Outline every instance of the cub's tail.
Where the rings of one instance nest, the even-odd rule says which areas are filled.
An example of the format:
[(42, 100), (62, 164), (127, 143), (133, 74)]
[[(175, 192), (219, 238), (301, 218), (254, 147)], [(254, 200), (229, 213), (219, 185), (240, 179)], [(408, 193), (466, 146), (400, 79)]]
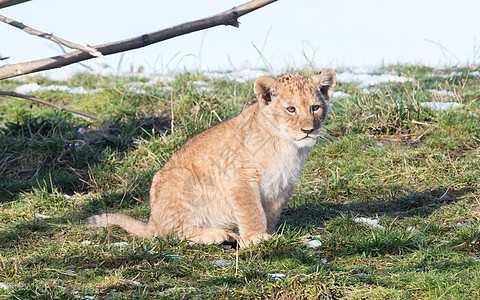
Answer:
[(126, 215), (118, 213), (111, 213), (107, 214), (94, 215), (82, 221), (81, 224), (85, 225), (101, 227), (106, 227), (114, 225), (117, 225), (121, 227), (131, 234), (132, 234), (138, 237), (149, 238), (153, 238), (155, 234), (151, 224), (138, 220)]

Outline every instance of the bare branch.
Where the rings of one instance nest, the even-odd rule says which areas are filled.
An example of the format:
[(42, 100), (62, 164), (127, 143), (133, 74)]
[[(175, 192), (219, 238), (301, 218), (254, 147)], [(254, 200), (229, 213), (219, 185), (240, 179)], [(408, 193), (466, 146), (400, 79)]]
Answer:
[(25, 25), (24, 24), (8, 18), (4, 16), (0, 15), (0, 21), (20, 29), (30, 34), (47, 39), (58, 44), (63, 45), (67, 47), (88, 53), (93, 56), (99, 57), (103, 56), (101, 52), (91, 47), (86, 46), (82, 46), (57, 37), (52, 34), (48, 34), (32, 28)]
[[(156, 43), (175, 37), (197, 31), (221, 25), (239, 26), (238, 18), (253, 11), (278, 0), (254, 0), (211, 17), (185, 23), (162, 30), (129, 39), (107, 44), (99, 45), (94, 47), (104, 55), (108, 55), (135, 49)], [(34, 72), (62, 67), (68, 65), (93, 58), (94, 57), (86, 52), (76, 51), (59, 56), (11, 65), (5, 65), (0, 68), (0, 80)]]
[(17, 93), (13, 92), (8, 92), (0, 91), (0, 96), (6, 96), (18, 98), (25, 99), (41, 103), (61, 110), (62, 111), (66, 111), (86, 117), (94, 120), (98, 120), (100, 118), (95, 115), (94, 115), (77, 110), (69, 108), (63, 105), (44, 100), (31, 96)]
[(21, 3), (31, 1), (29, 0), (0, 0), (0, 9), (3, 8), (10, 6), (16, 5)]

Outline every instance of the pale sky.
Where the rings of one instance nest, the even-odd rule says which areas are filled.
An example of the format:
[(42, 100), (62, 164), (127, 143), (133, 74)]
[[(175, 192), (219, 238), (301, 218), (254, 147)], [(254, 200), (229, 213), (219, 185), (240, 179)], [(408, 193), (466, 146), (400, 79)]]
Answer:
[[(240, 18), (240, 28), (221, 26), (176, 38), (125, 53), (120, 63), (120, 54), (87, 61), (88, 66), (96, 68), (106, 64), (124, 71), (142, 66), (148, 71), (156, 72), (191, 70), (211, 71), (266, 67), (266, 63), (260, 58), (259, 50), (272, 69), (299, 68), (312, 64), (319, 69), (330, 67), (336, 68), (386, 65), (396, 63), (416, 63), (439, 67), (470, 64), (475, 58), (474, 53), (480, 46), (480, 1), (408, 0), (403, 1), (371, 0), (358, 1), (352, 0), (325, 1), (319, 0), (280, 0)], [(178, 0), (174, 1), (142, 0), (131, 1), (121, 0), (34, 0), (29, 2), (0, 10), (1, 14), (34, 28), (80, 44), (96, 45), (133, 37), (189, 21), (213, 15), (248, 1), (220, 0)], [(0, 22), (0, 55), (12, 57), (0, 63), (0, 65), (32, 60), (61, 54), (59, 47), (51, 42), (28, 34), (6, 24)], [(480, 57), (476, 57), (476, 64), (480, 64)]]

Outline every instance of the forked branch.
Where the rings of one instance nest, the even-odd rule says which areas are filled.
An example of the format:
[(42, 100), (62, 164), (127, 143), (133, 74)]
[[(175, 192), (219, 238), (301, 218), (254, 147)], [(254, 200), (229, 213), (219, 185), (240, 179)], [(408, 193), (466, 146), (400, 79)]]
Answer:
[(22, 23), (16, 21), (1, 15), (0, 16), (0, 21), (22, 30), (32, 35), (47, 39), (58, 44), (63, 45), (67, 47), (88, 53), (93, 56), (99, 57), (104, 55), (97, 50), (91, 47), (87, 46), (83, 46), (63, 39), (53, 35), (54, 34), (48, 34), (27, 26)]
[[(175, 37), (201, 30), (221, 25), (239, 26), (238, 18), (253, 11), (278, 0), (254, 0), (224, 12), (210, 17), (185, 23), (162, 30), (125, 40), (96, 46), (93, 47), (104, 55), (108, 55), (135, 49), (156, 43)], [(93, 58), (91, 54), (80, 51), (68, 53), (59, 56), (11, 65), (6, 65), (0, 68), (0, 80), (34, 72), (62, 67), (68, 65)]]

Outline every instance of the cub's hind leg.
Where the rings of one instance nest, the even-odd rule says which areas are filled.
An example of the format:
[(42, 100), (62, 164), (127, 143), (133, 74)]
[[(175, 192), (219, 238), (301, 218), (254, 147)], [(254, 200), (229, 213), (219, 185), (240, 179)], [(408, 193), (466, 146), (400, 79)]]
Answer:
[(190, 234), (186, 238), (190, 241), (201, 244), (209, 244), (207, 245), (216, 244), (220, 244), (224, 242), (232, 242), (230, 243), (236, 242), (240, 240), (238, 235), (232, 232), (229, 232), (223, 229), (211, 228), (204, 228), (206, 229), (201, 229)]

